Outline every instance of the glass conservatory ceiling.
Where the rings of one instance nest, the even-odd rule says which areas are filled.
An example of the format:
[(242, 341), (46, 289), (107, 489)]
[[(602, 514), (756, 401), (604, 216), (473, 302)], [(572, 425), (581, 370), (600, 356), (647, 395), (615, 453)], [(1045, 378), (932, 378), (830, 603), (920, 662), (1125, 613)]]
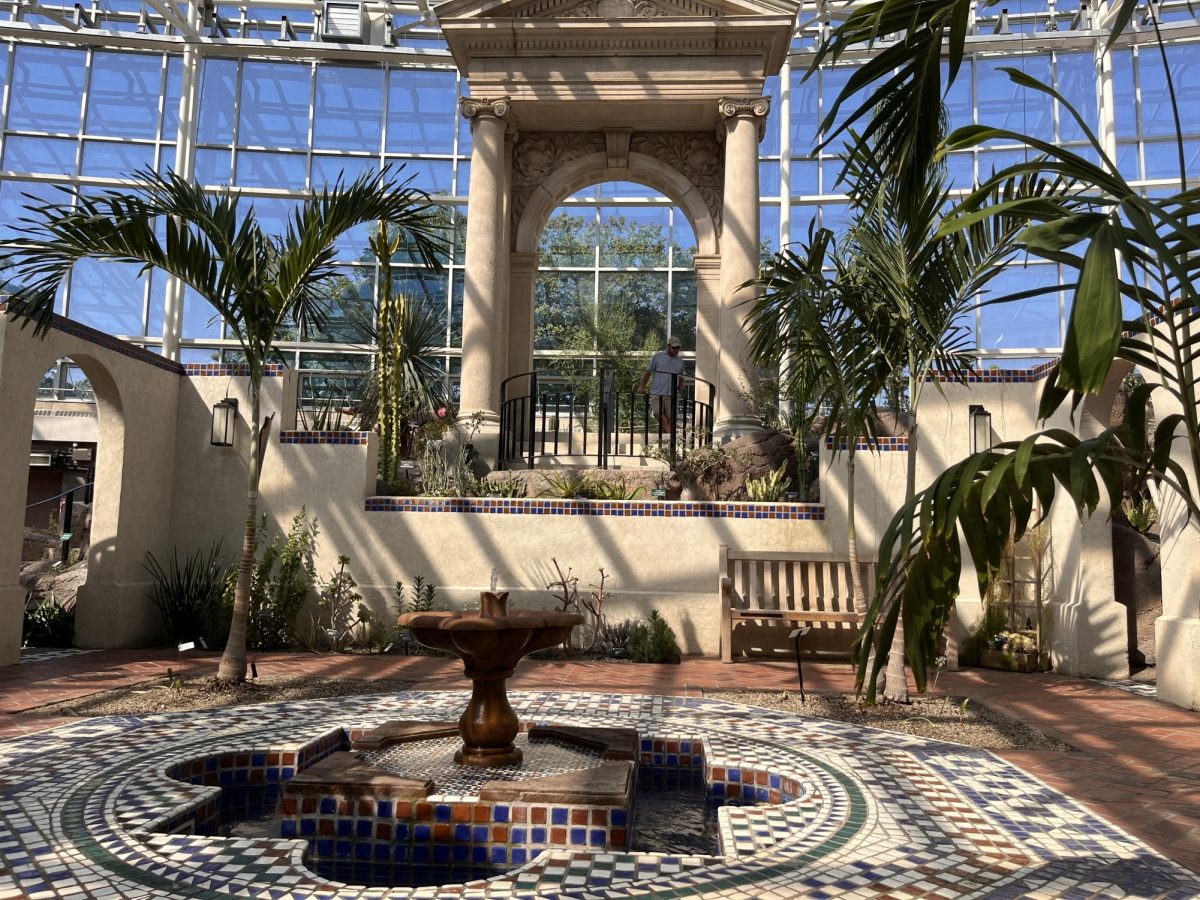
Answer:
[[(184, 168), (215, 189), (228, 185), (247, 196), (265, 221), (281, 222), (298, 198), (338, 176), (398, 163), (444, 205), (455, 239), (445, 273), (424, 272), (415, 261), (398, 261), (400, 288), (428, 305), (442, 319), (446, 368), (455, 371), (461, 328), (463, 218), (470, 165), (470, 134), (456, 116), (456, 97), (466, 92), (437, 29), (436, 4), (369, 4), (358, 44), (347, 40), (354, 23), (336, 3), (183, 4), (160, 0), (97, 0), (73, 5), (0, 0), (0, 213), (5, 224), (17, 220), (23, 206), (64, 184), (96, 189), (118, 185), (141, 166)], [(1059, 88), (1096, 129), (1110, 119), (1124, 175), (1150, 192), (1178, 183), (1173, 125), (1159, 53), (1143, 46), (1154, 34), (1144, 10), (1112, 53), (1113, 103), (1105, 109), (1094, 58), (1108, 26), (1104, 4), (1009, 0), (1001, 5), (977, 7), (969, 40), (970, 61), (947, 97), (952, 126), (984, 121), (1082, 146), (1078, 127), (1049, 98), (1016, 89), (998, 69), (1013, 64)], [(588, 189), (564, 202), (543, 239), (537, 315), (539, 357), (558, 353), (551, 324), (617, 295), (646, 297), (638, 327), (653, 337), (694, 327), (693, 234), (680, 209), (640, 185), (613, 183)], [(816, 125), (869, 47), (851, 53), (838, 64), (804, 78), (817, 41), (845, 4), (801, 2), (791, 56), (781, 75), (768, 81), (774, 107), (760, 154), (764, 253), (803, 235), (813, 220), (836, 229), (845, 222), (846, 204), (837, 184), (838, 147), (816, 152)], [(137, 279), (135, 270), (113, 265), (80, 265), (60, 300), (60, 311), (97, 328), (153, 347), (161, 343), (165, 278)], [(1061, 345), (1069, 296), (1062, 293), (980, 310), (973, 321), (981, 354), (1009, 362), (1053, 355)], [(1182, 112), (1188, 172), (1200, 175), (1200, 21), (1185, 0), (1156, 6)], [(363, 339), (346, 315), (322, 335), (283, 344), (301, 367), (355, 370), (365, 364)], [(377, 280), (362, 232), (343, 242), (339, 305), (370, 305)], [(231, 346), (209, 309), (196, 298), (185, 298), (184, 360), (207, 360)], [(959, 190), (1025, 152), (1017, 146), (997, 145), (950, 157), (950, 175)], [(1057, 266), (1033, 262), (1009, 268), (996, 292), (1060, 283)], [(180, 157), (180, 99), (191, 76), (199, 83), (195, 134)]]

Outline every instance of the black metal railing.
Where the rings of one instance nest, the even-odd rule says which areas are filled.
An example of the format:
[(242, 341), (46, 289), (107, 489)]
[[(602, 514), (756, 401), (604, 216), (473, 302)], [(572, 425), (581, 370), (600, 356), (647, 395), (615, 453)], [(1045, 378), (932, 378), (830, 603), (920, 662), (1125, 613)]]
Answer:
[(518, 464), (533, 468), (539, 459), (578, 456), (594, 456), (598, 467), (607, 469), (613, 457), (638, 457), (649, 447), (657, 444), (671, 462), (688, 450), (711, 443), (715, 386), (702, 379), (687, 377), (674, 384), (671, 396), (658, 397), (618, 388), (614, 370), (601, 370), (585, 391), (532, 371), (507, 378), (501, 385), (498, 468), (508, 468)]

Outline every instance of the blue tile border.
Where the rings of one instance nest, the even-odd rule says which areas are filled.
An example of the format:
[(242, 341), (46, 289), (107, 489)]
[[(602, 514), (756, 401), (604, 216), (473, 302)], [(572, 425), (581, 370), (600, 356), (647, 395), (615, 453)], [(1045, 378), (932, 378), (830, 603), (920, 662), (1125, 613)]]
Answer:
[[(856, 441), (855, 450), (886, 452), (903, 452), (909, 449), (908, 437), (878, 437), (873, 439)], [(825, 438), (825, 449), (834, 449), (835, 440), (831, 435)], [(837, 443), (837, 450), (842, 451), (848, 450), (848, 442), (840, 439)]]
[[(982, 383), (1030, 383), (1044, 380), (1057, 366), (1060, 360), (1054, 359), (1029, 369), (1005, 369), (999, 368), (987, 370), (971, 369), (964, 379), (967, 384)], [(947, 373), (936, 372), (926, 377), (926, 382), (955, 383), (960, 379)]]
[(312, 431), (290, 430), (280, 432), (279, 438), (280, 444), (319, 444), (342, 445), (367, 445), (371, 431)]
[[(189, 377), (231, 376), (240, 377), (249, 377), (250, 373), (249, 367), (243, 364), (231, 363), (187, 363), (184, 367)], [(263, 373), (264, 377), (275, 377), (282, 376), (285, 366), (281, 363), (270, 363), (265, 365)]]
[(542, 498), (459, 498), (374, 496), (366, 499), (365, 508), (367, 512), (463, 513), (503, 515), (594, 516), (680, 518), (725, 518), (822, 521), (825, 517), (825, 508), (822, 504), (729, 502), (711, 501), (569, 500)]

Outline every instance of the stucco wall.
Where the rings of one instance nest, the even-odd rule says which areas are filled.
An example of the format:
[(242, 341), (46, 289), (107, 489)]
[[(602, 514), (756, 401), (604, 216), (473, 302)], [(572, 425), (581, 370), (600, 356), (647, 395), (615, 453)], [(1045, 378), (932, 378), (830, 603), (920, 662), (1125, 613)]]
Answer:
[(156, 639), (159, 628), (157, 612), (146, 598), (147, 578), (140, 564), (147, 549), (161, 555), (171, 544), (170, 512), (174, 465), (176, 406), (181, 381), (177, 370), (153, 363), (149, 354), (127, 350), (114, 340), (65, 320), (41, 340), (0, 315), (0, 466), (0, 627), (0, 665), (18, 661), (24, 593), (17, 582), (36, 389), (44, 373), (59, 357), (70, 356), (84, 371), (96, 391), (99, 423), (94, 508), (88, 563), (88, 580), (76, 600), (76, 643), (83, 647), (135, 645)]

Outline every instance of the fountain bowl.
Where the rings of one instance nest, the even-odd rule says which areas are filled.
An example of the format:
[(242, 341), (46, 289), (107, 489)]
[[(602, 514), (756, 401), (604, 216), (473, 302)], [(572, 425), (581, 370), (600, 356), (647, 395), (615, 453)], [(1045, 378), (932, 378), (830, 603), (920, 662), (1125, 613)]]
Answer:
[(398, 625), (409, 630), (417, 641), (431, 648), (453, 653), (463, 660), (466, 677), (472, 681), (472, 695), (458, 723), (464, 746), (455, 754), (455, 761), (463, 765), (500, 766), (520, 764), (522, 753), (512, 742), (519, 730), (519, 721), (507, 698), (506, 682), (521, 659), (529, 654), (567, 641), (574, 627), (585, 622), (582, 615), (571, 613), (507, 608), (507, 592), (482, 592), (480, 612), (411, 612), (399, 616)]

